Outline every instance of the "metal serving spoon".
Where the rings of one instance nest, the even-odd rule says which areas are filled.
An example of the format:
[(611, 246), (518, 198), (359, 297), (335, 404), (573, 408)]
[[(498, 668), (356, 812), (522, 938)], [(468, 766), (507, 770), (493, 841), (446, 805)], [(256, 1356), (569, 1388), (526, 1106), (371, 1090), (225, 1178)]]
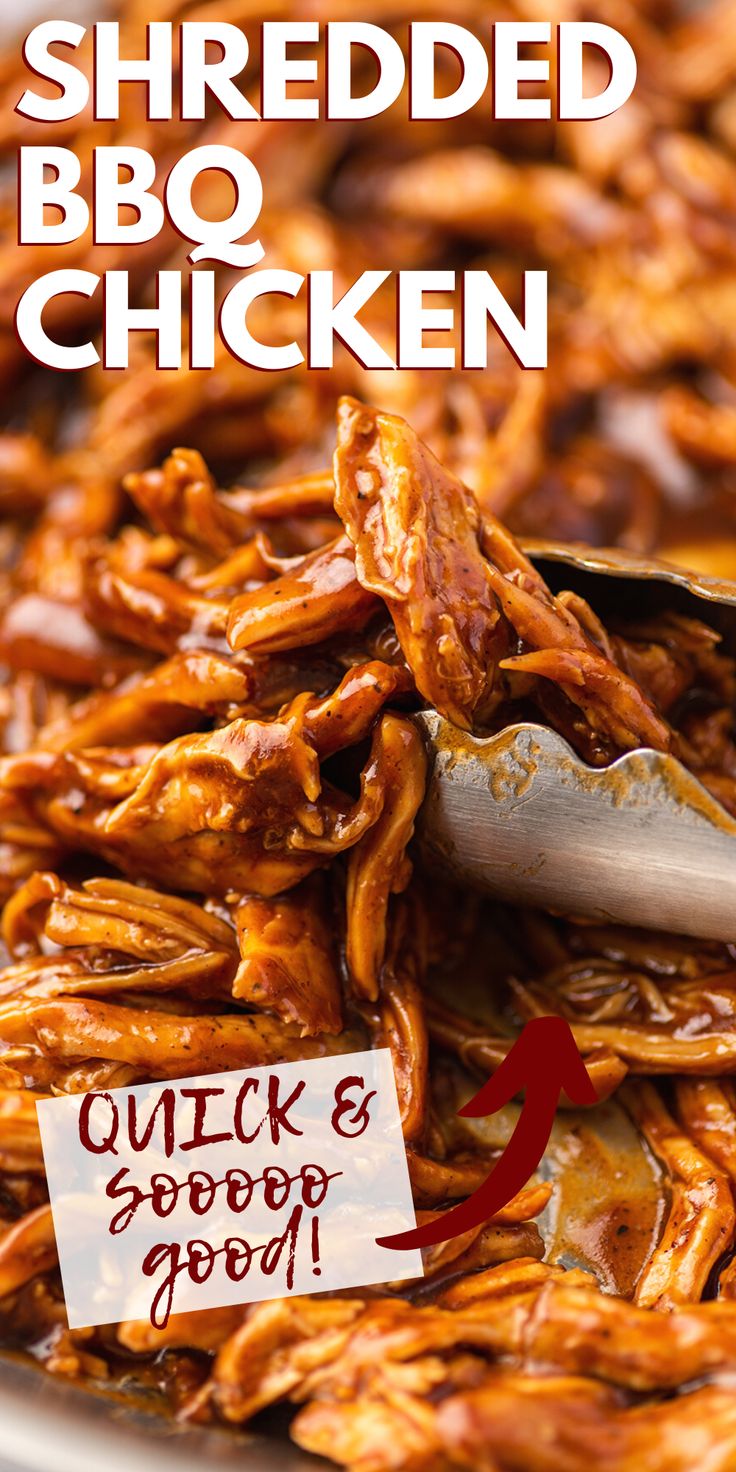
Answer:
[[(569, 914), (719, 940), (736, 941), (736, 821), (677, 758), (648, 749), (633, 750), (604, 769), (588, 767), (561, 736), (541, 724), (516, 724), (489, 738), (478, 738), (458, 729), (432, 710), (416, 716), (431, 747), (431, 773), (418, 831), (426, 860), (457, 878), (521, 905), (539, 906)], [(583, 595), (604, 618), (607, 601), (621, 617), (634, 595), (632, 610), (639, 619), (667, 608), (702, 618), (720, 631), (726, 648), (736, 652), (736, 583), (726, 583), (616, 551), (599, 552), (563, 544), (529, 541), (523, 546), (555, 591), (563, 586)]]

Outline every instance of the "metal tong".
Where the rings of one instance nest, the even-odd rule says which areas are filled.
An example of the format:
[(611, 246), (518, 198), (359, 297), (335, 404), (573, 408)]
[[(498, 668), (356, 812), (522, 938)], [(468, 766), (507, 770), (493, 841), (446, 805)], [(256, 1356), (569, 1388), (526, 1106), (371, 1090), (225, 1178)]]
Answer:
[[(431, 755), (430, 780), (418, 827), (420, 843), (429, 865), (516, 904), (542, 907), (568, 914), (718, 940), (736, 941), (736, 821), (676, 757), (649, 749), (634, 750), (604, 768), (590, 768), (555, 731), (539, 724), (515, 724), (486, 739), (461, 731), (433, 710), (416, 716), (427, 739)], [(600, 551), (534, 540), (523, 546), (555, 591), (565, 586), (583, 595), (604, 618), (606, 605), (645, 616), (667, 608), (705, 619), (722, 634), (725, 649), (736, 651), (736, 583), (727, 583), (617, 551)]]

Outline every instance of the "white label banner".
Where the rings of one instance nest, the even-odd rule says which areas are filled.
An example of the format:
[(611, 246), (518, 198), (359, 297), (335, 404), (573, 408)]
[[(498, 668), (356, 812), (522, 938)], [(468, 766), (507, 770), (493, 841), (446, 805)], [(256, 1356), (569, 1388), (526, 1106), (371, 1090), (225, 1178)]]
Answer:
[(347, 1288), (422, 1276), (420, 1252), (380, 1248), (375, 1239), (414, 1227), (415, 1220), (390, 1052), (378, 1050), (40, 1101), (37, 1107), (69, 1323), (72, 1329), (136, 1318), (164, 1325), (170, 1314), (291, 1295)]

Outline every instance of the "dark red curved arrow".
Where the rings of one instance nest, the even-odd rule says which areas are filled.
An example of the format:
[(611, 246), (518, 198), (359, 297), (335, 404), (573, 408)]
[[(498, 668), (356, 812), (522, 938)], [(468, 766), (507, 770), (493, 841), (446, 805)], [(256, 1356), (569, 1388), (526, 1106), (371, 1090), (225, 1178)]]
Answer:
[(529, 1020), (500, 1066), (480, 1090), (459, 1112), (460, 1117), (481, 1118), (496, 1112), (525, 1087), (526, 1093), (520, 1117), (505, 1149), (484, 1183), (468, 1198), (438, 1218), (413, 1229), (376, 1239), (379, 1246), (397, 1249), (424, 1248), (452, 1238), (487, 1222), (523, 1188), (541, 1161), (548, 1144), (561, 1091), (576, 1105), (594, 1105), (598, 1096), (575, 1043), (569, 1024), (562, 1017), (550, 1016)]

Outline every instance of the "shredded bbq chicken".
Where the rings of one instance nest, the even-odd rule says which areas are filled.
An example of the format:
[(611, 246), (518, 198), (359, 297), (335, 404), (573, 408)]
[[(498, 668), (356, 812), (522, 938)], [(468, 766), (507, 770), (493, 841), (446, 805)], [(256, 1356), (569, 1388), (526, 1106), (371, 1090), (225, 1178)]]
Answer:
[[(266, 540), (278, 522), (275, 490), (260, 522), (255, 494), (234, 520), (235, 492), (222, 492), (194, 452), (180, 451), (129, 486), (151, 525), (125, 524), (81, 564), (80, 607), (96, 637), (117, 637), (140, 667), (53, 706), (25, 744), (0, 760), (0, 801), (17, 853), (2, 920), (7, 963), (0, 975), (0, 1159), (8, 1206), (0, 1264), (4, 1333), (68, 1374), (116, 1377), (119, 1354), (134, 1353), (142, 1376), (163, 1347), (171, 1357), (164, 1393), (181, 1417), (243, 1423), (280, 1401), (300, 1407), (290, 1429), (299, 1445), (357, 1469), (461, 1467), (578, 1469), (602, 1426), (612, 1470), (646, 1457), (664, 1472), (687, 1467), (678, 1427), (702, 1413), (736, 1455), (736, 1434), (721, 1379), (736, 1367), (734, 1156), (736, 1044), (731, 950), (529, 916), (519, 929), (511, 913), (437, 888), (417, 865), (412, 843), (428, 759), (413, 713), (429, 705), (471, 731), (497, 730), (521, 710), (551, 724), (597, 764), (642, 745), (673, 751), (736, 812), (733, 715), (734, 662), (708, 626), (671, 611), (638, 626), (609, 627), (578, 595), (554, 594), (510, 533), (399, 417), (347, 399), (340, 402), (333, 476), (320, 482), (319, 513), (328, 479), (334, 508), (321, 546), (293, 527), (313, 522), (316, 490), (310, 481), (285, 489), (283, 529), (297, 549), (277, 557)], [(425, 1252), (425, 1279), (348, 1299), (337, 1295), (174, 1317), (162, 1332), (138, 1323), (79, 1336), (65, 1328), (33, 1101), (45, 1095), (385, 1046), (391, 1048), (418, 1220), (433, 1219), (482, 1183), (504, 1143), (457, 1119), (459, 1097), (501, 1062), (525, 1019), (546, 1013), (568, 1019), (600, 1099), (612, 1101), (654, 1164), (659, 1215), (622, 1278), (553, 1266), (536, 1218), (553, 1210), (555, 1183), (537, 1179), (486, 1226)], [(478, 1015), (478, 970), (494, 952), (503, 958), (484, 979), (485, 1015)], [(678, 1076), (668, 1102), (646, 1075)]]
[[(552, 726), (594, 767), (643, 746), (675, 754), (730, 814), (736, 814), (736, 659), (720, 629), (678, 606), (600, 608), (545, 577), (517, 539), (548, 537), (650, 553), (722, 578), (736, 576), (736, 12), (731, 0), (684, 9), (673, 0), (593, 2), (584, 15), (621, 28), (638, 54), (638, 87), (626, 109), (595, 124), (552, 121), (519, 132), (476, 111), (436, 128), (393, 112), (368, 123), (151, 122), (133, 86), (104, 141), (138, 140), (165, 168), (193, 144), (228, 143), (251, 155), (268, 184), (260, 232), (270, 260), (293, 271), (333, 270), (336, 299), (362, 269), (490, 268), (520, 314), (520, 263), (549, 271), (550, 370), (524, 373), (498, 341), (484, 371), (366, 373), (338, 344), (332, 371), (255, 373), (218, 348), (212, 371), (157, 372), (153, 339), (136, 333), (127, 372), (50, 376), (27, 362), (8, 323), (27, 281), (59, 266), (56, 250), (15, 247), (13, 168), (0, 180), (0, 367), (6, 429), (0, 436), (0, 1322), (3, 1346), (35, 1357), (55, 1376), (144, 1395), (181, 1421), (260, 1426), (353, 1472), (723, 1472), (736, 1467), (736, 949), (495, 906), (425, 874), (414, 838), (429, 760), (414, 715), (431, 706), (460, 729), (486, 734), (527, 718)], [(489, 1121), (460, 1119), (458, 1109), (504, 1059), (525, 1021), (544, 1014), (568, 1020), (600, 1102), (585, 1113), (562, 1099), (544, 1168), (493, 1221), (426, 1251), (421, 1281), (174, 1316), (163, 1331), (141, 1321), (76, 1332), (67, 1327), (36, 1117), (37, 1098), (380, 1047), (391, 1049), (417, 1220), (435, 1220), (483, 1183), (518, 1119), (518, 1100)], [(150, 307), (153, 272), (182, 266), (186, 247), (171, 230), (106, 266), (130, 269), (134, 303)], [(44, 141), (38, 126), (13, 111), (26, 81), (18, 50), (1, 58), (2, 149)], [(145, 21), (193, 15), (179, 0), (121, 0), (122, 44), (140, 53)], [(99, 333), (99, 303), (65, 296), (48, 316), (55, 334)], [(294, 336), (290, 303), (273, 297), (253, 311), (253, 332), (272, 343)], [(55, 133), (80, 155), (85, 189), (98, 136), (87, 113)], [(396, 308), (388, 285), (364, 310), (378, 340)], [(100, 270), (90, 233), (64, 252), (64, 265)], [(228, 205), (212, 170), (198, 207), (212, 219)], [(251, 28), (261, 13), (236, 2), (226, 18)], [(410, 10), (392, 8), (390, 25), (405, 46)], [(487, 10), (472, 0), (460, 19), (483, 28)], [(497, 17), (528, 20), (528, 6), (509, 0)], [(219, 0), (203, 0), (196, 17), (224, 19)], [(314, 18), (299, 3), (270, 18)], [(441, 54), (438, 84), (457, 85)]]

